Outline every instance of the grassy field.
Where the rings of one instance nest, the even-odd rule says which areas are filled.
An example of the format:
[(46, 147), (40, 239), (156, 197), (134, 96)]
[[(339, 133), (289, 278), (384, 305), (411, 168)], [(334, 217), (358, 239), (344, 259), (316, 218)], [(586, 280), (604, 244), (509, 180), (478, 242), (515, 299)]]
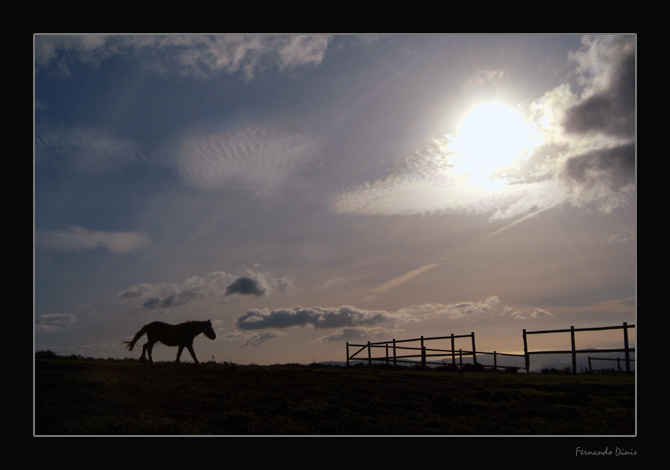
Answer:
[(34, 435), (533, 435), (635, 435), (635, 376), (623, 374), (517, 374), (486, 372), (456, 372), (437, 369), (285, 365), (263, 366), (220, 363), (145, 363), (132, 360), (108, 360), (58, 356), (45, 352), (36, 354), (34, 384)]

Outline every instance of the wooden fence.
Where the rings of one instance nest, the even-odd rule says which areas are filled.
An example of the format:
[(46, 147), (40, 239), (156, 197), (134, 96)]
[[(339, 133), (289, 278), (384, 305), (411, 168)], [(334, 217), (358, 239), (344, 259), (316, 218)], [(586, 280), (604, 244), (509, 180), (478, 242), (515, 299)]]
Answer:
[[(621, 357), (611, 358), (601, 358), (588, 356), (589, 372), (596, 372), (610, 370), (608, 369), (594, 369), (593, 366), (592, 361), (617, 361), (617, 371), (620, 372), (622, 371), (621, 364)], [(633, 359), (628, 359), (632, 362), (636, 361)]]
[[(430, 365), (446, 365), (449, 357), (453, 367), (463, 369), (463, 357), (472, 357), (472, 363), (486, 368), (501, 369), (523, 369), (530, 372), (530, 356), (542, 354), (570, 354), (572, 358), (572, 368), (573, 374), (577, 372), (576, 354), (599, 352), (603, 353), (624, 352), (626, 372), (631, 372), (630, 363), (635, 360), (630, 358), (630, 353), (635, 353), (635, 348), (629, 348), (628, 329), (636, 327), (623, 322), (623, 326), (597, 327), (593, 328), (576, 328), (538, 331), (529, 331), (523, 330), (523, 338), (524, 354), (511, 354), (505, 353), (477, 351), (475, 344), (475, 333), (435, 337), (423, 337), (411, 339), (385, 341), (379, 342), (368, 342), (364, 344), (356, 344), (346, 343), (347, 361), (347, 367), (352, 361), (363, 361), (371, 365), (374, 361), (396, 366), (400, 363), (406, 363), (425, 366)], [(575, 332), (606, 330), (623, 329), (624, 349), (576, 349)], [(571, 350), (529, 351), (528, 346), (528, 335), (551, 333), (571, 333)], [(498, 359), (502, 356), (520, 358), (525, 358), (525, 367), (521, 366), (498, 365)], [(471, 350), (455, 349), (455, 339), (470, 338), (471, 342)], [(450, 348), (427, 348), (425, 343), (450, 340)], [(487, 355), (493, 356), (493, 364), (482, 364), (477, 360), (478, 356)], [(375, 355), (372, 350), (377, 351), (382, 350), (381, 354)], [(351, 355), (350, 348), (358, 348)], [(367, 350), (367, 357), (360, 355)], [(445, 358), (437, 363), (436, 358)], [(419, 343), (416, 345), (408, 345), (408, 343)]]
[[(379, 342), (368, 342), (364, 344), (354, 344), (346, 343), (347, 353), (347, 367), (351, 361), (366, 361), (370, 365), (374, 362), (379, 362), (395, 366), (400, 363), (426, 366), (431, 365), (446, 365), (450, 357), (452, 367), (463, 369), (463, 357), (472, 357), (472, 363), (485, 367), (496, 369), (519, 369), (523, 366), (510, 366), (498, 365), (498, 356), (511, 356), (523, 359), (524, 355), (477, 351), (475, 343), (475, 332), (464, 335), (454, 335), (438, 337), (423, 337), (411, 339), (385, 341)], [(455, 340), (470, 337), (472, 350), (455, 349)], [(427, 342), (445, 341), (450, 340), (450, 348), (426, 348)], [(493, 365), (480, 364), (477, 359), (478, 355), (493, 355)], [(374, 355), (373, 350), (382, 350), (382, 355)], [(367, 357), (358, 356), (367, 350)], [(360, 348), (351, 354), (350, 348)], [(436, 358), (445, 358), (437, 363)], [(406, 345), (409, 343), (419, 343), (416, 345)]]
[[(630, 353), (635, 352), (635, 348), (629, 348), (628, 328), (635, 328), (635, 325), (628, 325), (625, 321), (622, 326), (597, 327), (593, 328), (579, 328), (577, 329), (572, 326), (568, 329), (536, 331), (530, 331), (523, 330), (524, 353), (526, 364), (526, 370), (530, 371), (530, 356), (540, 354), (570, 354), (572, 358), (572, 372), (577, 374), (577, 362), (576, 358), (577, 354), (600, 352), (601, 353), (623, 352), (625, 356), (625, 364), (626, 372), (631, 373), (631, 362)], [(623, 329), (623, 334), (624, 348), (620, 349), (576, 349), (575, 332), (607, 330), (612, 330), (614, 329)], [(550, 334), (553, 333), (570, 333), (571, 337), (571, 350), (547, 351), (529, 351), (527, 336), (533, 334)]]

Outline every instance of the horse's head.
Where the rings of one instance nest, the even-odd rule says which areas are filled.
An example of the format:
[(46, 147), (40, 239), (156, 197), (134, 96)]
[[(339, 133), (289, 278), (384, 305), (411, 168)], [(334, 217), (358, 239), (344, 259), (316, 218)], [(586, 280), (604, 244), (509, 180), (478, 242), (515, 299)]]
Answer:
[(210, 320), (206, 321), (208, 322), (203, 322), (204, 326), (204, 328), (203, 332), (209, 339), (213, 340), (216, 338), (216, 334), (213, 329), (212, 324)]

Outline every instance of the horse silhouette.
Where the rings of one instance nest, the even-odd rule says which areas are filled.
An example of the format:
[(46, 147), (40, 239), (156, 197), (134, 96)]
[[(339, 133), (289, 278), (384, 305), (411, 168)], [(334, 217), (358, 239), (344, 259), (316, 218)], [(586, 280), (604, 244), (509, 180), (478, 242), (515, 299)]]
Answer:
[(132, 351), (138, 340), (146, 333), (148, 342), (143, 345), (142, 354), (139, 360), (146, 360), (145, 355), (148, 355), (149, 362), (153, 362), (152, 357), (152, 350), (155, 343), (159, 341), (165, 345), (179, 348), (177, 354), (175, 362), (179, 362), (184, 347), (188, 349), (195, 363), (199, 364), (193, 349), (193, 341), (195, 337), (203, 332), (209, 339), (214, 340), (216, 335), (212, 327), (211, 321), (188, 321), (184, 323), (173, 325), (158, 321), (147, 324), (141, 330), (137, 332), (132, 341), (124, 341), (129, 351)]

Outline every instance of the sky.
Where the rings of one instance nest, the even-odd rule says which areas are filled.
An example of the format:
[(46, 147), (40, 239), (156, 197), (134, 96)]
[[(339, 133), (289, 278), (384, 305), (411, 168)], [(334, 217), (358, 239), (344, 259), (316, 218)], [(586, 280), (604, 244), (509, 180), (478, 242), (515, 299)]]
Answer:
[[(517, 352), (523, 350), (522, 331), (607, 326), (636, 323), (636, 35), (415, 34), (349, 35), (34, 35), (33, 270), (34, 350), (106, 358), (138, 358), (140, 353), (123, 347), (145, 323), (211, 319), (218, 338), (197, 337), (194, 344), (199, 359), (242, 364), (308, 363), (346, 360), (346, 344), (475, 333), (480, 351)], [(624, 347), (619, 333), (577, 337), (577, 347)], [(535, 335), (529, 347), (569, 349), (569, 335)], [(177, 350), (157, 344), (153, 360), (173, 360)]]

